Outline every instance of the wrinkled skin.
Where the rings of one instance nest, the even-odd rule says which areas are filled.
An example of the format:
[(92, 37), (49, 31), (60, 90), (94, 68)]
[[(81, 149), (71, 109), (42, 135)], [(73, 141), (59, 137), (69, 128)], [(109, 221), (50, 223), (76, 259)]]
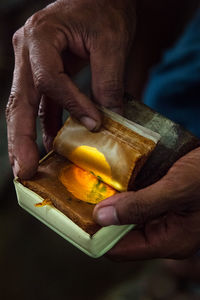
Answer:
[(66, 109), (90, 130), (97, 131), (101, 124), (101, 118), (100, 114), (92, 102), (87, 96), (80, 92), (70, 78), (69, 74), (73, 74), (90, 61), (92, 76), (92, 83), (93, 101), (105, 106), (118, 112), (122, 112), (123, 108), (122, 100), (124, 92), (124, 71), (127, 57), (134, 37), (135, 19), (134, 1), (130, 0), (76, 0), (58, 0), (32, 16), (21, 29), (16, 32), (13, 38), (13, 42), (15, 54), (15, 68), (11, 93), (7, 108), (8, 140), (9, 157), (14, 173), (24, 179), (30, 178), (37, 170), (39, 157), (37, 146), (35, 142), (36, 136), (35, 120), (39, 111), (43, 129), (43, 140), (48, 151), (51, 147), (53, 139), (61, 125), (61, 116), (62, 108)]
[[(156, 258), (176, 258), (180, 259), (189, 257), (199, 250), (200, 246), (200, 170), (199, 166), (200, 160), (200, 148), (197, 148), (178, 160), (161, 180), (150, 186), (136, 192), (128, 192), (119, 194), (103, 201), (96, 205), (94, 212), (94, 216), (97, 222), (103, 226), (114, 224), (138, 224), (138, 226), (124, 237), (109, 253), (112, 258), (118, 260), (132, 260)], [(105, 207), (108, 211), (104, 211)]]
[[(15, 66), (12, 89), (7, 108), (8, 136), (9, 155), (14, 174), (24, 179), (31, 178), (37, 170), (39, 157), (36, 142), (36, 133), (35, 122), (38, 112), (42, 123), (44, 144), (48, 151), (51, 147), (53, 139), (61, 125), (62, 108), (66, 109), (90, 130), (98, 130), (101, 124), (101, 116), (95, 107), (93, 101), (121, 113), (123, 109), (122, 97), (124, 90), (124, 73), (128, 55), (134, 40), (135, 26), (135, 1), (121, 0), (59, 0), (32, 16), (21, 29), (16, 32), (13, 39), (15, 55)], [(94, 211), (94, 219), (103, 226), (114, 224), (138, 224), (136, 228), (123, 238), (109, 253), (110, 257), (117, 260), (133, 260), (166, 257), (171, 258), (182, 258), (190, 256), (200, 248), (200, 186), (199, 182), (200, 176), (199, 164), (200, 160), (200, 149), (196, 149), (185, 156), (175, 163), (166, 175), (158, 182), (142, 190), (135, 192), (122, 193), (105, 200), (98, 204)], [(91, 66), (92, 76), (92, 100), (78, 90), (69, 77), (79, 70), (89, 62)], [(137, 57), (133, 64), (138, 62), (140, 70), (143, 59)], [(144, 47), (134, 52), (139, 55)], [(151, 28), (151, 15), (147, 28)], [(148, 44), (156, 46), (155, 41)], [(134, 77), (138, 77), (138, 71)]]

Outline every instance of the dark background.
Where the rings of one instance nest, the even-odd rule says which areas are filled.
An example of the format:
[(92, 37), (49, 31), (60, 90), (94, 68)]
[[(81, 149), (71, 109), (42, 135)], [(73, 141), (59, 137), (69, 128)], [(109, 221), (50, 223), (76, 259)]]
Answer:
[(106, 299), (110, 300), (141, 299), (200, 299), (200, 294), (186, 286), (184, 281), (179, 281), (167, 271), (160, 260), (132, 263), (119, 263), (111, 262), (107, 258), (93, 259), (88, 257), (24, 211), (18, 205), (12, 181), (12, 173), (8, 162), (7, 151), (6, 129), (4, 112), (11, 85), (14, 60), (12, 46), (12, 36), (15, 31), (24, 24), (27, 18), (39, 9), (45, 6), (50, 1), (1, 0), (0, 5), (0, 299), (34, 299), (49, 299)]

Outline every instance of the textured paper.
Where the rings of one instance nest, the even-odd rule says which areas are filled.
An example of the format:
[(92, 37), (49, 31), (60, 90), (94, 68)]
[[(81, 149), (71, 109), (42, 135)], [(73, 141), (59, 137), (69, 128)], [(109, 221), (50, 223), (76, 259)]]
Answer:
[(98, 176), (105, 182), (120, 192), (128, 189), (130, 179), (133, 180), (155, 147), (160, 137), (160, 136), (152, 131), (125, 119), (114, 113), (111, 113), (104, 109), (103, 114), (103, 123), (99, 132), (90, 132), (82, 125), (77, 121), (69, 117), (55, 139), (54, 144), (54, 151), (67, 158), (74, 163), (85, 170), (93, 172), (97, 176)]

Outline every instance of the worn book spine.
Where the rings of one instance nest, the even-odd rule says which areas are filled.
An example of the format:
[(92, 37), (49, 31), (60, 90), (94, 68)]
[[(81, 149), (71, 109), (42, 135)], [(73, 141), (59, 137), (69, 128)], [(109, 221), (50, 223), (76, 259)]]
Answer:
[(156, 148), (147, 161), (137, 176), (133, 187), (132, 185), (131, 189), (137, 190), (145, 187), (156, 182), (157, 181), (166, 174), (169, 169), (173, 164), (176, 161), (187, 153), (196, 148), (200, 146), (200, 139), (193, 135), (192, 133), (185, 129), (180, 125), (167, 118), (151, 109), (143, 103), (137, 100), (133, 99), (133, 97), (129, 95), (125, 95), (125, 112), (124, 114), (126, 118), (135, 122), (160, 134), (161, 138)]

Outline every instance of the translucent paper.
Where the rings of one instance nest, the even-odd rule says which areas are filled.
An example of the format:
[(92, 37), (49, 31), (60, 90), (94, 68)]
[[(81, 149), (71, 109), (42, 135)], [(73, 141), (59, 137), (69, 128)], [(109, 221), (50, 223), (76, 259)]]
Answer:
[(133, 181), (135, 177), (155, 147), (158, 141), (160, 136), (152, 131), (132, 122), (127, 120), (116, 114), (104, 109), (103, 112), (103, 120), (102, 127), (99, 132), (94, 133), (89, 131), (77, 121), (70, 117), (59, 132), (54, 142), (54, 151), (67, 158), (76, 165), (89, 172), (118, 191), (127, 191), (130, 180)]

